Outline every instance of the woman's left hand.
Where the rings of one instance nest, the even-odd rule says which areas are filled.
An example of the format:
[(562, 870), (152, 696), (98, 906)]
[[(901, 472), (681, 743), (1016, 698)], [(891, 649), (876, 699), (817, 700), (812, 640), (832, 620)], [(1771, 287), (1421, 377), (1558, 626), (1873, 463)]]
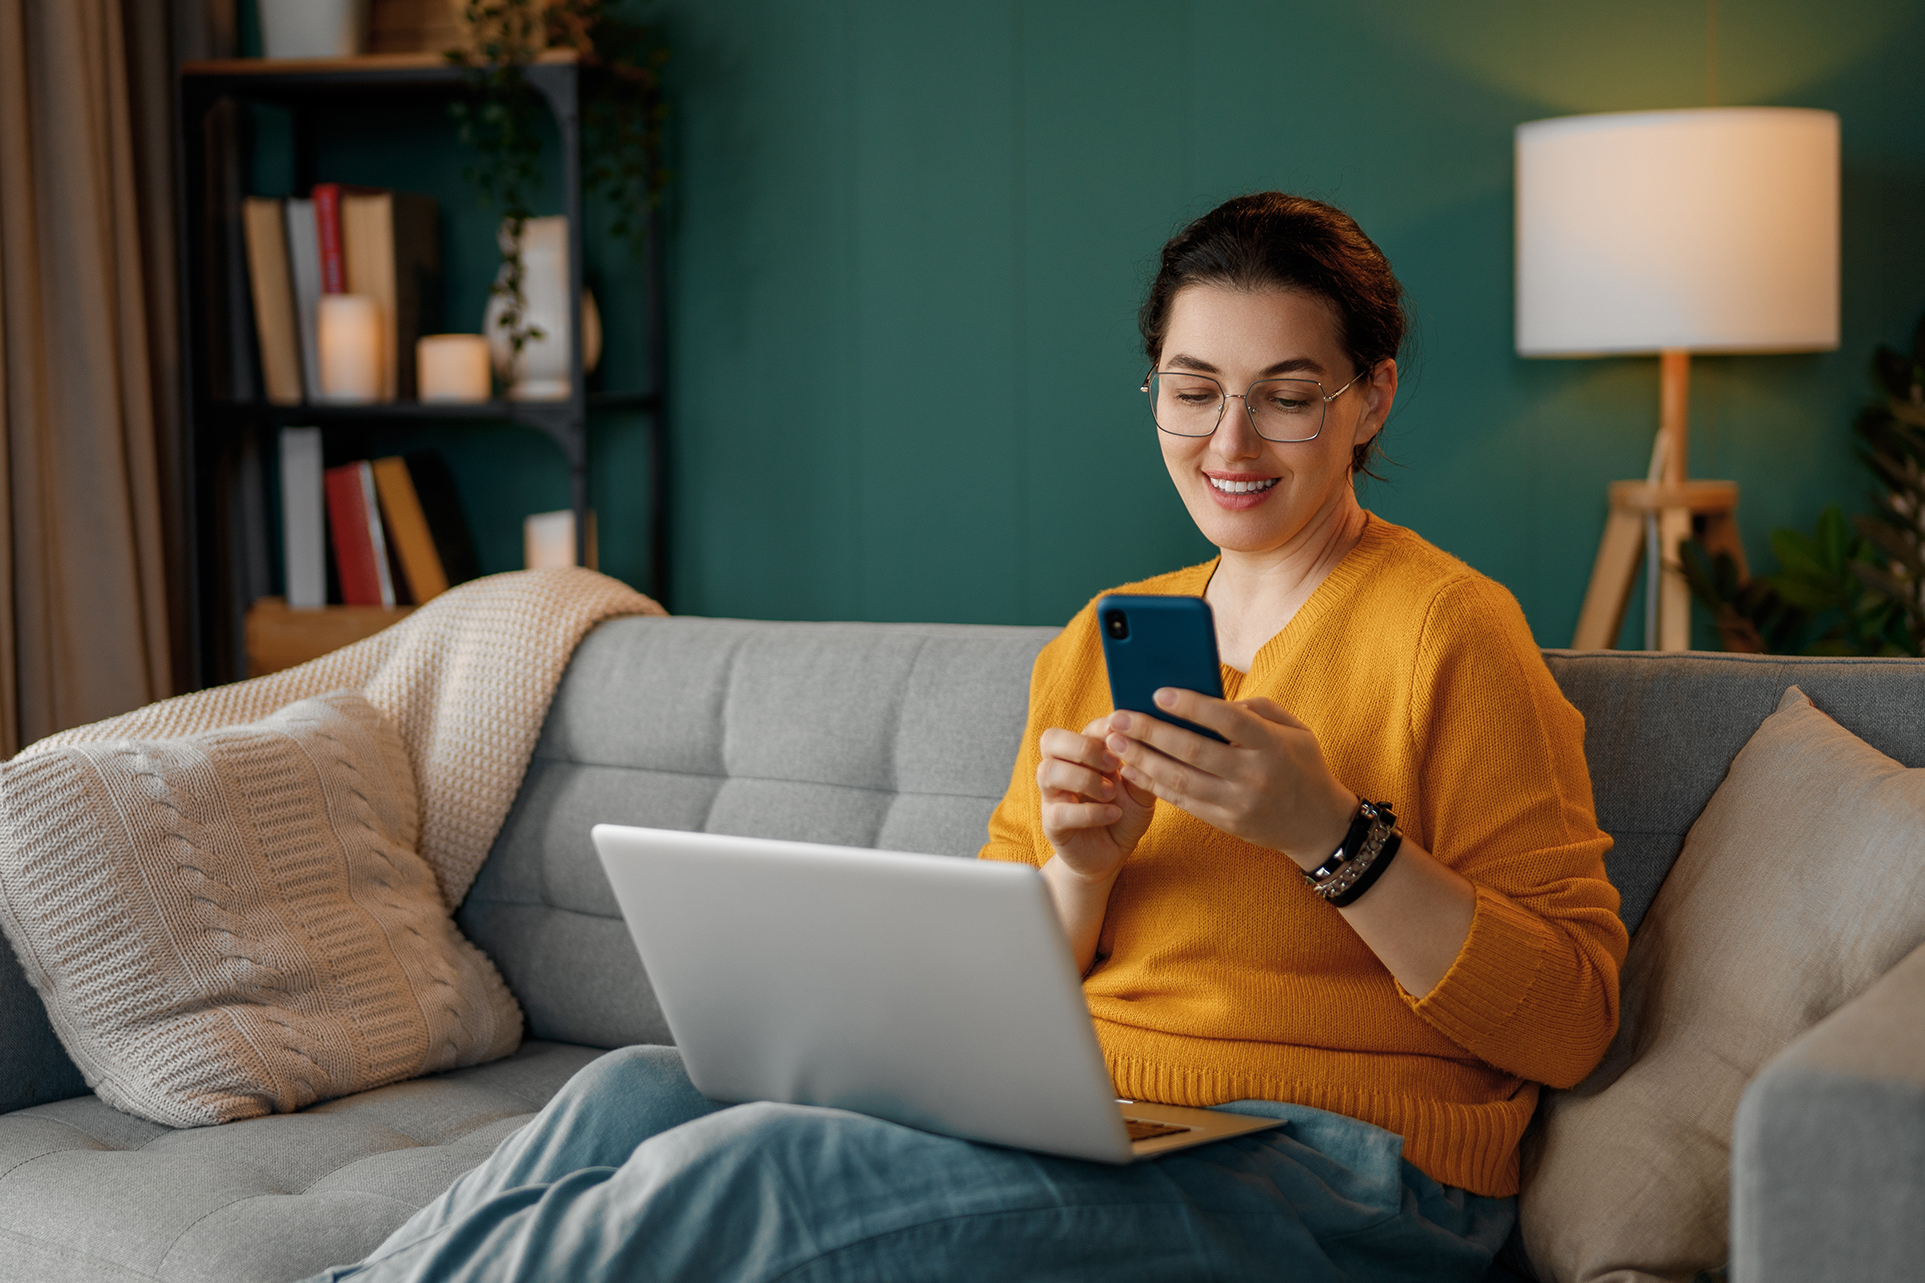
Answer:
[(1154, 693), (1159, 708), (1225, 736), (1226, 745), (1142, 713), (1113, 712), (1105, 744), (1123, 761), (1123, 778), (1220, 830), (1254, 844), (1281, 851), (1307, 870), (1315, 867), (1341, 844), (1358, 806), (1358, 797), (1333, 776), (1310, 729), (1266, 696), (1232, 703), (1185, 690), (1163, 688)]

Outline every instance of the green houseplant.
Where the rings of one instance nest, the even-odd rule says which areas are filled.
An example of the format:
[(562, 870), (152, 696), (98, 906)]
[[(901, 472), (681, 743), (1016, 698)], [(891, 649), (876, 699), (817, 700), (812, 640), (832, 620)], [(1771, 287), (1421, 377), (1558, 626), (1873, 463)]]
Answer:
[(1921, 317), (1909, 355), (1884, 345), (1873, 355), (1872, 376), (1880, 397), (1862, 410), (1854, 424), (1860, 458), (1881, 485), (1872, 497), (1875, 511), (1848, 519), (1839, 506), (1827, 507), (1810, 535), (1783, 527), (1772, 534), (1772, 547), (1780, 566), (1778, 574), (1743, 580), (1728, 555), (1713, 556), (1694, 539), (1680, 546), (1681, 565), (1694, 596), (1712, 611), (1726, 650), (1833, 655), (1917, 655), (1925, 643), (1925, 317)]
[(1884, 485), (1875, 498), (1876, 511), (1857, 518), (1858, 530), (1884, 554), (1883, 563), (1862, 565), (1857, 571), (1867, 587), (1888, 597), (1903, 612), (1912, 637), (1925, 642), (1925, 316), (1921, 317), (1909, 355), (1883, 345), (1874, 357), (1873, 376), (1885, 399), (1866, 405), (1855, 423), (1862, 459)]

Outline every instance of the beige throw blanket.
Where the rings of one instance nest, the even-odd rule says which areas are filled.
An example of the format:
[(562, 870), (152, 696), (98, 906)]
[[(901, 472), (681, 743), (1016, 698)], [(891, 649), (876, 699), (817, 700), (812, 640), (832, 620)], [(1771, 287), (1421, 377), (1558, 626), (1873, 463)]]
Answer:
[(24, 749), (17, 761), (69, 744), (120, 738), (157, 739), (255, 721), (297, 700), (348, 687), (357, 688), (397, 726), (416, 780), (421, 804), (420, 853), (433, 869), (441, 897), (452, 912), (465, 896), (487, 855), (519, 788), (557, 684), (579, 641), (597, 622), (620, 615), (665, 614), (659, 604), (617, 581), (583, 568), (505, 573), (464, 584), (436, 598), (399, 624), (373, 637), (289, 670), (163, 701), (122, 716), (61, 732)]

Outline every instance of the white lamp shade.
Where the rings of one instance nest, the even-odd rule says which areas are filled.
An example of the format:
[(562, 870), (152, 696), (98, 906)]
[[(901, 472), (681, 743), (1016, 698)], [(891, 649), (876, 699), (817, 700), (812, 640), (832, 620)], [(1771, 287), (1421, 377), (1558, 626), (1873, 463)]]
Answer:
[(1711, 108), (1566, 117), (1526, 123), (1516, 130), (1516, 347), (1523, 356), (1566, 356), (1682, 349), (1706, 352), (1788, 352), (1833, 349), (1839, 345), (1839, 121), (1833, 112), (1792, 108)]

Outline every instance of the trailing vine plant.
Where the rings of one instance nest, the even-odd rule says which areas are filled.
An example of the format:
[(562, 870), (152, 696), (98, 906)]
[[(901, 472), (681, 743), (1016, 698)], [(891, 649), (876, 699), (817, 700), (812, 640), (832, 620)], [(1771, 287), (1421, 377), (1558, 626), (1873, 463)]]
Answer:
[(477, 158), (464, 168), (464, 176), (478, 188), (484, 204), (499, 210), (506, 226), (498, 242), (503, 264), (489, 292), (504, 301), (500, 321), (514, 355), (518, 357), (527, 341), (544, 337), (540, 328), (526, 324), (521, 242), (525, 223), (532, 215), (530, 200), (540, 174), (540, 138), (536, 130), (540, 102), (522, 72), (547, 43), (543, 13), (529, 0), (466, 0), (464, 18), (470, 34), (468, 45), (446, 51), (447, 59), (466, 67), (472, 96), (451, 106), (463, 143), (474, 149)]
[(484, 203), (500, 211), (505, 225), (499, 243), (502, 265), (490, 293), (503, 302), (499, 319), (512, 350), (518, 356), (526, 342), (544, 333), (526, 322), (521, 240), (541, 171), (540, 100), (523, 71), (547, 47), (573, 48), (584, 66), (582, 106), (583, 187), (607, 199), (616, 210), (611, 233), (645, 249), (649, 222), (645, 212), (658, 202), (668, 175), (661, 163), (663, 108), (659, 72), (668, 55), (652, 28), (616, 12), (609, 0), (464, 0), (469, 42), (443, 55), (467, 70), (471, 96), (451, 107), (463, 142), (477, 153), (463, 175), (478, 188)]
[(589, 68), (582, 110), (585, 187), (608, 202), (614, 211), (610, 234), (629, 241), (638, 253), (646, 251), (650, 210), (658, 206), (669, 175), (662, 162), (662, 140), (666, 109), (661, 92), (661, 72), (670, 55), (653, 27), (622, 15), (618, 0), (554, 0), (549, 10), (553, 43), (576, 49)]

